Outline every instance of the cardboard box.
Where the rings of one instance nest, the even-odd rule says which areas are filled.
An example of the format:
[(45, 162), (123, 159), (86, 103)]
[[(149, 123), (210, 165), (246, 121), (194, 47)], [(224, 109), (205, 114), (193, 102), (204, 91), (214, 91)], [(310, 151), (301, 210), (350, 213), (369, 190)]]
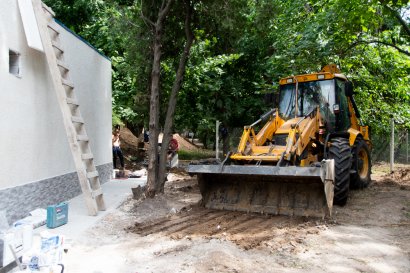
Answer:
[(50, 206), (47, 207), (47, 227), (50, 228), (55, 228), (65, 224), (68, 222), (68, 203), (64, 202), (59, 204)]

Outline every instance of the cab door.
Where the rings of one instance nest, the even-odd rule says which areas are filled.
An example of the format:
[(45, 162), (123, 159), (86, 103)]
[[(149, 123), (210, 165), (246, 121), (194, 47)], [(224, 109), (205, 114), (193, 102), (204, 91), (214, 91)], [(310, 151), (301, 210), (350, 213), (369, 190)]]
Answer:
[(335, 84), (336, 105), (334, 105), (334, 110), (336, 118), (335, 131), (339, 132), (343, 132), (347, 131), (350, 127), (351, 125), (350, 120), (350, 116), (347, 97), (345, 93), (346, 83), (346, 81), (340, 79), (336, 79)]

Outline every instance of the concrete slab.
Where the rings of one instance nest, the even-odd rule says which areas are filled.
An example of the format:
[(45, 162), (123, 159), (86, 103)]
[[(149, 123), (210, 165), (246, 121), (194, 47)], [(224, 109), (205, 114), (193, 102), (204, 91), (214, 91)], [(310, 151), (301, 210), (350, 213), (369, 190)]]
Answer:
[[(97, 216), (89, 216), (85, 201), (82, 194), (72, 199), (67, 201), (69, 205), (68, 212), (68, 221), (65, 225), (52, 229), (47, 228), (46, 225), (36, 228), (33, 232), (33, 244), (35, 237), (39, 238), (40, 233), (47, 231), (56, 235), (63, 235), (66, 240), (66, 245), (69, 249), (71, 244), (81, 241), (81, 236), (83, 236), (86, 230), (92, 227), (105, 216), (119, 207), (128, 197), (132, 195), (132, 188), (145, 185), (147, 180), (146, 176), (140, 178), (114, 179), (102, 185), (106, 207), (106, 211), (100, 211)], [(7, 272), (18, 272), (17, 264), (14, 262), (7, 266), (0, 268), (0, 273)]]
[(102, 218), (109, 213), (118, 208), (127, 197), (132, 195), (131, 188), (146, 184), (146, 177), (140, 178), (114, 179), (102, 185), (106, 207), (107, 211), (100, 211), (97, 216), (89, 216), (84, 197), (82, 194), (68, 201), (69, 205), (68, 214), (68, 223), (62, 226), (53, 229), (49, 229), (45, 226), (35, 229), (35, 233), (39, 233), (43, 231), (47, 230), (54, 234), (60, 234), (72, 240), (78, 239), (84, 231), (93, 226)]

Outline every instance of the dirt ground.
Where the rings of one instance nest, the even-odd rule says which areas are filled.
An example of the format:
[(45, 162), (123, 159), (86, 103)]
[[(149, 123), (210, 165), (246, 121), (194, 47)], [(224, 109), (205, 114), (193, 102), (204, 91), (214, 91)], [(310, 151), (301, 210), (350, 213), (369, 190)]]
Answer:
[(208, 210), (197, 205), (200, 197), (195, 178), (191, 178), (180, 172), (170, 174), (165, 193), (153, 199), (128, 199), (114, 212), (108, 215), (94, 228), (88, 231), (82, 241), (74, 242), (67, 255), (67, 272), (85, 272), (89, 273), (112, 272), (278, 272), (410, 272), (410, 166), (399, 166), (394, 174), (386, 174), (389, 168), (386, 164), (374, 166), (371, 185), (363, 190), (352, 191), (348, 203), (345, 207), (334, 207), (334, 217), (329, 220), (301, 217), (270, 216), (247, 213)]

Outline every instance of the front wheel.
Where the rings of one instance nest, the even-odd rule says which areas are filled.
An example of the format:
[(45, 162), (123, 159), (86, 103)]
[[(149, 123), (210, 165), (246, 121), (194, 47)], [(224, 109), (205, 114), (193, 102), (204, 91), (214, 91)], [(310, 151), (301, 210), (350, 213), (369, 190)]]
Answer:
[(334, 159), (335, 167), (335, 178), (334, 193), (334, 197), (333, 204), (342, 206), (346, 204), (348, 198), (350, 183), (351, 154), (351, 149), (348, 140), (344, 138), (333, 138), (329, 150), (329, 159)]
[(371, 162), (370, 151), (367, 144), (363, 139), (356, 140), (355, 146), (352, 152), (353, 156), (352, 167), (353, 172), (351, 176), (351, 188), (357, 189), (361, 189), (367, 187), (371, 180), (370, 176), (371, 172)]

